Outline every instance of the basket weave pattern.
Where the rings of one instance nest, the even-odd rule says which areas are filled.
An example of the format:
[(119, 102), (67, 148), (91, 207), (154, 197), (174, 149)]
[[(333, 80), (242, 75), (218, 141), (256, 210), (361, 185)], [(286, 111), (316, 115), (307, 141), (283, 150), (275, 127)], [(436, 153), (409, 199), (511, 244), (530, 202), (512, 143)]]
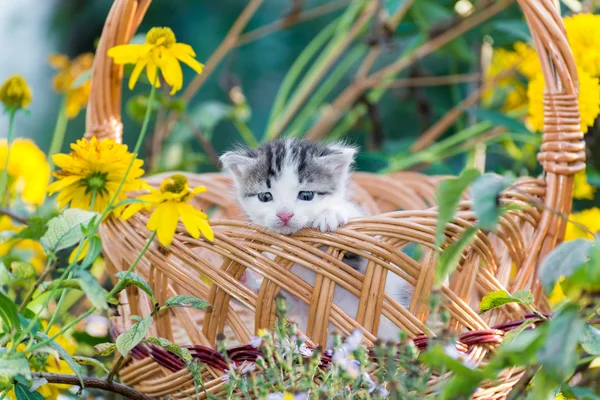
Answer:
[[(307, 230), (290, 237), (256, 229), (244, 222), (239, 208), (230, 196), (230, 178), (220, 174), (186, 174), (192, 186), (205, 185), (208, 191), (195, 198), (195, 206), (214, 211), (211, 223), (215, 232), (214, 243), (191, 238), (180, 225), (172, 245), (167, 250), (154, 243), (134, 271), (150, 283), (160, 305), (170, 296), (190, 294), (206, 300), (214, 307), (205, 312), (183, 308), (172, 309), (155, 315), (150, 334), (166, 338), (179, 344), (214, 348), (217, 334), (223, 332), (234, 342), (244, 346), (258, 329), (271, 326), (274, 318), (274, 298), (281, 288), (311, 306), (306, 335), (316, 343), (325, 343), (330, 322), (343, 334), (348, 334), (356, 327), (363, 327), (370, 344), (375, 340), (382, 314), (414, 339), (429, 331), (424, 324), (430, 312), (427, 300), (431, 294), (435, 269), (435, 229), (437, 217), (434, 194), (437, 184), (447, 177), (430, 177), (409, 171), (385, 176), (357, 172), (352, 178), (355, 200), (373, 216), (355, 219), (333, 234)], [(475, 242), (463, 253), (460, 265), (448, 284), (442, 287), (443, 306), (451, 315), (450, 329), (460, 334), (465, 352), (478, 363), (482, 363), (502, 340), (502, 330), (489, 329), (493, 326), (511, 327), (511, 321), (523, 319), (528, 311), (514, 304), (479, 316), (478, 302), (487, 292), (504, 289), (512, 292), (522, 289), (533, 290), (539, 311), (550, 310), (536, 275), (539, 261), (562, 240), (566, 223), (553, 210), (568, 214), (571, 208), (573, 175), (585, 168), (585, 149), (579, 122), (576, 70), (560, 17), (551, 0), (520, 0), (537, 49), (546, 83), (544, 136), (538, 159), (545, 170), (544, 179), (524, 178), (500, 196), (500, 203), (520, 206), (502, 216), (497, 233), (478, 232)], [(129, 42), (150, 4), (150, 0), (115, 0), (106, 22), (94, 65), (91, 96), (88, 108), (86, 136), (121, 139), (122, 127), (120, 116), (122, 67), (114, 65), (106, 55), (108, 48)], [(186, 398), (194, 394), (193, 379), (187, 370), (169, 368), (160, 350), (139, 348), (127, 361), (121, 375), (124, 382), (156, 397)], [(100, 228), (110, 274), (127, 269), (141, 250), (151, 233), (145, 227), (148, 215), (140, 214), (127, 221), (109, 219)], [(129, 287), (121, 296), (120, 318), (115, 321), (115, 331), (123, 331), (131, 327), (130, 315), (149, 315), (154, 306), (134, 287)], [(519, 369), (507, 369), (496, 382), (484, 385), (474, 394), (477, 399), (504, 398), (522, 374)], [(383, 290), (389, 273), (398, 275), (416, 288), (409, 308), (405, 309)], [(451, 243), (476, 222), (471, 201), (465, 197), (454, 220), (446, 229), (447, 243)], [(357, 315), (349, 315), (332, 302), (336, 286), (343, 287), (360, 299)], [(203, 375), (208, 393), (218, 393), (223, 384), (223, 369), (207, 363)], [(346, 251), (369, 259), (365, 276), (341, 262)], [(265, 277), (259, 293), (251, 291), (239, 279), (247, 268)], [(296, 263), (314, 271), (317, 277), (314, 287), (288, 271)], [(421, 251), (417, 259), (411, 258), (404, 250), (415, 242)], [(157, 187), (164, 176), (153, 176), (147, 180)], [(206, 284), (201, 275), (213, 283)]]

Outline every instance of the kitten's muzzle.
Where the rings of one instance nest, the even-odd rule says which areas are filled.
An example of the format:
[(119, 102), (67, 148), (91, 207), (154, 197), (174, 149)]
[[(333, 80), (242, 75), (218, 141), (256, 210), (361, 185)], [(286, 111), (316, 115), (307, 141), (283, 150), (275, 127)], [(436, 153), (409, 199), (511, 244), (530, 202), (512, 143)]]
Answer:
[(290, 212), (281, 211), (276, 213), (276, 216), (282, 221), (284, 226), (286, 226), (289, 224), (288, 223), (294, 215), (294, 214)]

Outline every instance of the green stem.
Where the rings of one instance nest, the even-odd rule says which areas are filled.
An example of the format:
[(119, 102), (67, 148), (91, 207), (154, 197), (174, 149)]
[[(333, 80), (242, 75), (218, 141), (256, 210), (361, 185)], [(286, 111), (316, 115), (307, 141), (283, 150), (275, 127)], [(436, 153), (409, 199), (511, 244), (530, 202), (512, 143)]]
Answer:
[(254, 135), (246, 123), (236, 117), (233, 121), (235, 126), (239, 132), (242, 138), (249, 147), (256, 148), (259, 144)]
[(9, 160), (10, 156), (11, 146), (13, 140), (14, 130), (14, 122), (16, 110), (12, 109), (14, 110), (9, 111), (9, 126), (7, 138), (7, 150), (5, 163), (2, 171), (0, 177), (0, 203), (4, 204), (5, 197), (8, 191), (7, 189)]
[[(133, 164), (137, 157), (145, 136), (147, 132), (152, 111), (153, 103), (156, 96), (156, 89), (155, 85), (152, 85), (150, 94), (148, 100), (147, 107), (141, 130), (130, 161), (125, 173), (112, 197), (102, 215), (98, 220), (98, 225), (106, 217), (112, 208), (112, 206), (116, 200), (125, 182)], [(158, 80), (158, 73), (156, 78)]]
[(61, 151), (63, 145), (68, 123), (68, 118), (66, 112), (66, 96), (64, 96), (61, 104), (52, 139), (48, 154), (48, 163), (50, 167), (52, 173), (55, 167), (52, 161), (53, 156)]
[[(69, 323), (53, 336), (34, 345), (30, 342), (29, 346), (25, 349), (24, 353), (32, 352), (44, 346), (59, 336), (63, 334), (82, 320), (97, 310), (94, 306), (91, 309)], [(128, 276), (137, 265), (145, 253), (156, 236), (156, 231), (154, 231), (137, 257), (131, 265), (123, 277), (107, 295), (107, 298), (111, 298), (116, 293), (122, 289)]]

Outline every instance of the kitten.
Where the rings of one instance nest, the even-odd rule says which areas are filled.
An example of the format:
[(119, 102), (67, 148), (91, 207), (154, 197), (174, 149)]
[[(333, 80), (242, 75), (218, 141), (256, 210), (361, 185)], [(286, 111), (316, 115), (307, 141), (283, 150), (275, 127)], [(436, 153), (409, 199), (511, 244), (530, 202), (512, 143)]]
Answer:
[[(324, 232), (331, 231), (347, 223), (349, 219), (362, 215), (362, 210), (350, 200), (348, 185), (349, 173), (354, 160), (356, 148), (338, 143), (329, 145), (294, 139), (272, 141), (257, 149), (243, 149), (226, 153), (221, 158), (222, 165), (232, 173), (234, 186), (238, 200), (251, 222), (277, 233), (288, 235), (307, 227), (317, 228)], [(386, 290), (405, 307), (409, 305), (412, 295), (412, 289), (408, 283), (393, 273), (387, 273)], [(309, 308), (307, 304), (282, 291), (287, 300), (290, 318), (297, 322), (301, 330), (306, 331)], [(352, 317), (356, 315), (359, 299), (341, 287), (336, 287), (333, 301)], [(379, 337), (387, 339), (397, 339), (398, 328), (383, 316), (379, 330)], [(368, 260), (348, 253), (344, 257), (344, 263), (365, 274)], [(311, 285), (315, 283), (315, 273), (295, 263), (291, 271)], [(247, 269), (246, 285), (258, 292), (263, 278)], [(329, 334), (334, 330), (330, 324)]]

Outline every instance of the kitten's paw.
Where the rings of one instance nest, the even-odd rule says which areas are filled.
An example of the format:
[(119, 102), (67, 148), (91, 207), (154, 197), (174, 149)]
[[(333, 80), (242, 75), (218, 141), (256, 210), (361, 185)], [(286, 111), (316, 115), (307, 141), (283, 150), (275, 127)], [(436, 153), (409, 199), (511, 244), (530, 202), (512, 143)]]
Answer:
[(323, 232), (331, 231), (335, 231), (338, 227), (347, 224), (350, 217), (349, 213), (339, 209), (335, 210), (333, 209), (324, 211), (316, 216), (311, 227), (320, 229)]

